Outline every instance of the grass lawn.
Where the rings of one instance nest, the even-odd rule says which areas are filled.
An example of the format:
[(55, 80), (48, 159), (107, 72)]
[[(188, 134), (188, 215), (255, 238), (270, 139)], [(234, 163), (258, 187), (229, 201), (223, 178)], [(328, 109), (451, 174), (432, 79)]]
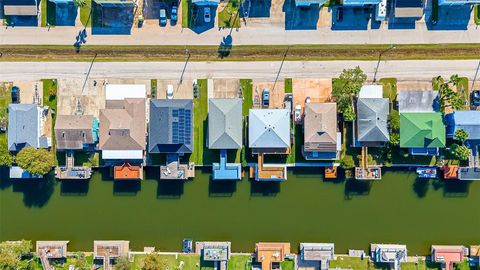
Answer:
[(245, 269), (246, 270), (250, 269), (247, 267), (249, 266), (252, 259), (252, 257), (247, 255), (232, 255), (228, 263), (228, 268), (230, 269), (241, 270)]
[(480, 4), (479, 6), (478, 4), (474, 6), (474, 21), (476, 25), (480, 25)]
[[(205, 265), (201, 264), (199, 255), (179, 255), (177, 260), (175, 255), (159, 255), (160, 257), (161, 263), (163, 267), (160, 269), (179, 269), (180, 262), (183, 261), (184, 263), (183, 269), (187, 270), (202, 269), (200, 270), (214, 269), (209, 265)], [(143, 265), (143, 261), (146, 255), (135, 255), (134, 260), (132, 264), (131, 269), (136, 270), (141, 270)], [(201, 267), (197, 267), (198, 264)]]
[(470, 108), (470, 96), (469, 85), (469, 81), (467, 77), (460, 77), (457, 85), (456, 88), (457, 93), (459, 93), (462, 98), (463, 96), (464, 102), (464, 110), (469, 110)]
[(283, 261), (285, 262), (280, 263), (281, 267), (282, 270), (294, 270), (295, 268), (294, 261), (288, 260)]
[(95, 167), (99, 167), (100, 163), (99, 158), (99, 153), (84, 152), (76, 151), (74, 152), (75, 164), (76, 166)]
[(154, 98), (154, 100), (157, 96), (157, 79), (152, 79), (151, 82), (151, 98)]
[(1, 83), (0, 86), (0, 123), (5, 123), (6, 126), (8, 123), (8, 105), (12, 102), (11, 95), (11, 91), (12, 85), (8, 83)]
[[(62, 270), (67, 270), (69, 269), (69, 265), (74, 265), (76, 264), (78, 259), (74, 256), (69, 256), (66, 261), (65, 263), (53, 263), (52, 266), (54, 266), (55, 269)], [(86, 259), (87, 263), (90, 267), (93, 266), (93, 256), (91, 255), (92, 256), (88, 256), (84, 259)], [(38, 260), (39, 262), (40, 264), (40, 260)], [(39, 268), (42, 269), (44, 268)]]
[(43, 0), (40, 2), (41, 10), (41, 27), (45, 27), (49, 26), (50, 27), (54, 27), (56, 23), (56, 7), (55, 3), (53, 3), (47, 0)]
[(389, 98), (390, 100), (390, 102), (394, 102), (396, 100), (397, 96), (397, 79), (395, 78), (383, 78), (378, 81), (383, 85), (383, 98)]
[[(242, 91), (243, 99), (242, 110), (243, 120), (244, 142), (246, 142), (246, 137), (245, 137), (247, 133), (246, 126), (246, 117), (247, 119), (249, 113), (249, 109), (252, 108), (253, 104), (253, 87), (252, 80), (250, 79), (240, 79), (240, 83)], [(243, 144), (241, 151), (239, 160), (242, 162), (243, 166), (246, 166), (246, 156), (247, 150), (245, 144)], [(236, 161), (237, 163), (237, 158)]]
[(42, 79), (43, 85), (43, 96), (42, 100), (44, 106), (47, 106), (55, 112), (52, 118), (52, 151), (54, 155), (54, 159), (56, 160), (57, 165), (59, 161), (57, 160), (55, 140), (55, 135), (54, 130), (55, 122), (57, 114), (56, 115), (57, 107), (57, 92), (58, 88), (57, 79)]
[(292, 78), (286, 78), (285, 81), (285, 93), (292, 93), (293, 90), (292, 85)]
[(91, 8), (92, 2), (91, 0), (85, 0), (85, 6), (80, 8), (80, 21), (81, 21), (83, 26), (86, 27), (90, 27), (92, 23), (91, 24), (92, 20), (90, 17)]
[(337, 268), (352, 269), (359, 270), (374, 269), (373, 264), (370, 264), (368, 259), (362, 259), (358, 257), (339, 257), (337, 258), (339, 259), (330, 261), (329, 266), (329, 268), (333, 269)]
[(219, 154), (207, 148), (206, 143), (206, 139), (208, 132), (208, 123), (207, 119), (208, 113), (208, 80), (204, 79), (197, 80), (199, 88), (199, 98), (193, 99), (194, 115), (194, 150), (189, 159), (190, 162), (193, 162), (197, 165), (210, 165)]
[(181, 1), (182, 13), (182, 28), (189, 28), (190, 24), (189, 23), (190, 15), (190, 11), (191, 1), (189, 0), (183, 0)]
[(230, 28), (239, 28), (240, 26), (239, 9), (239, 1), (237, 0), (232, 0), (227, 2), (227, 4), (224, 9), (219, 12), (218, 15), (218, 25), (219, 27)]

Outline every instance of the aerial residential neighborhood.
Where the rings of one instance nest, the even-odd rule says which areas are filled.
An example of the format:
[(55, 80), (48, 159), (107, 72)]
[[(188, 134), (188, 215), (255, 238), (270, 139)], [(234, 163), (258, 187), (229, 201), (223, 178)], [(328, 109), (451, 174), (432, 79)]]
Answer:
[(314, 270), (335, 269), (480, 270), (480, 0), (0, 0), (0, 213), (0, 269), (11, 270)]

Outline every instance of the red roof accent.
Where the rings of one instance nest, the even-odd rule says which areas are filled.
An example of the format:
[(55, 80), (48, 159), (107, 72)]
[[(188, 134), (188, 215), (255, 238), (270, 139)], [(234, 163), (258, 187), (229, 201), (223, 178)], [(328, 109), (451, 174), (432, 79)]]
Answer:
[(141, 179), (141, 167), (139, 166), (132, 166), (128, 163), (125, 163), (121, 166), (115, 166), (114, 169), (114, 179)]

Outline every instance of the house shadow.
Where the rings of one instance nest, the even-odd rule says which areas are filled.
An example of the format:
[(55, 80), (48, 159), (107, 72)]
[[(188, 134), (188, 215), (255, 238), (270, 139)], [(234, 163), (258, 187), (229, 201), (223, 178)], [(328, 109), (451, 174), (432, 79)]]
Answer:
[(355, 7), (335, 6), (330, 9), (332, 16), (332, 23), (331, 30), (337, 31), (346, 30), (368, 30), (369, 23), (373, 15), (374, 8), (368, 6), (362, 7)]
[(49, 6), (53, 4), (54, 16), (53, 18), (55, 19), (53, 25), (60, 26), (75, 26), (75, 22), (78, 14), (78, 7), (72, 2), (70, 2), (60, 3), (56, 4), (49, 1), (47, 3), (47, 11), (48, 15), (47, 18), (50, 18), (50, 13), (49, 15), (50, 10)]
[[(216, 16), (217, 5), (192, 5), (191, 11), (192, 13), (190, 19), (190, 29), (197, 34), (200, 34), (213, 28), (214, 28), (215, 24)], [(209, 9), (210, 15), (210, 21), (208, 22), (205, 21), (205, 13), (206, 9)]]
[(469, 187), (471, 183), (471, 181), (463, 181), (460, 180), (456, 181), (444, 181), (443, 186), (444, 190), (443, 195), (445, 197), (467, 197), (469, 192)]
[(424, 198), (426, 195), (429, 189), (431, 183), (429, 179), (422, 179), (417, 177), (414, 182), (412, 188), (413, 186), (413, 191), (414, 191), (418, 198)]
[(294, 0), (286, 0), (283, 5), (282, 10), (285, 14), (285, 30), (317, 30), (317, 23), (319, 19), (320, 5), (311, 5), (307, 7), (297, 7)]
[(11, 16), (5, 16), (5, 22), (7, 26), (16, 27), (37, 27), (38, 25), (38, 17), (36, 16), (13, 16), (9, 15)]
[(159, 19), (160, 0), (144, 0), (143, 9), (143, 14), (144, 18), (149, 20), (152, 19)]
[(270, 17), (271, 0), (245, 0), (247, 1), (243, 1), (242, 5), (240, 7), (240, 13), (243, 19), (244, 18), (266, 18)]
[(210, 180), (209, 183), (209, 197), (232, 197), (233, 195), (236, 191), (237, 185), (237, 181), (235, 180)]
[(92, 5), (92, 34), (99, 35), (130, 35), (133, 24), (133, 20), (134, 12), (133, 8), (128, 8), (123, 5), (117, 5), (113, 6), (103, 7), (97, 4), (93, 0)]
[(13, 192), (20, 192), (24, 194), (23, 201), (24, 205), (30, 208), (32, 207), (36, 207), (40, 208), (46, 205), (51, 197), (55, 189), (57, 183), (52, 172), (41, 179), (18, 179), (13, 182)]
[(89, 182), (92, 180), (65, 180), (60, 182), (60, 195), (63, 196), (85, 196), (88, 194), (89, 188)]
[(184, 187), (185, 181), (183, 180), (158, 180), (157, 193), (157, 198), (160, 199), (180, 199), (184, 192)]
[(364, 196), (369, 194), (371, 189), (372, 184), (371, 181), (358, 180), (352, 179), (346, 180), (344, 192), (344, 197), (346, 200), (350, 200), (355, 196)]
[(9, 167), (5, 166), (0, 166), (0, 190), (3, 190), (9, 188), (11, 185), (12, 187), (13, 182), (9, 177)]
[(141, 180), (116, 180), (115, 182), (114, 180), (113, 191), (113, 195), (116, 196), (135, 196), (140, 190), (141, 192)]
[(301, 176), (302, 180), (303, 179), (322, 180), (320, 174), (324, 172), (321, 171), (323, 171), (321, 167), (290, 167), (292, 168), (288, 168), (288, 171), (297, 176)]
[(473, 5), (439, 5), (437, 11), (436, 22), (433, 13), (433, 9), (427, 9), (425, 13), (426, 25), (428, 30), (467, 30), (470, 19), (472, 13)]
[(415, 18), (397, 18), (393, 16), (393, 14), (389, 17), (388, 22), (388, 29), (393, 30), (397, 29), (398, 30), (402, 30), (415, 29), (416, 27), (416, 23), (417, 19)]
[(251, 185), (250, 192), (252, 197), (275, 197), (280, 192), (281, 186), (281, 181), (260, 181), (250, 180)]

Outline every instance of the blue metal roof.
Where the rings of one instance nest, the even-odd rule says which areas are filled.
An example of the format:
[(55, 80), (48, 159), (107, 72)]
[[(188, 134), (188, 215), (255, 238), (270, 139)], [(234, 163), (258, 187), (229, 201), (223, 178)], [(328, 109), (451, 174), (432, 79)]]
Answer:
[(356, 6), (371, 5), (369, 4), (373, 5), (377, 4), (381, 2), (381, 0), (344, 0), (343, 3), (344, 6)]
[(462, 129), (466, 131), (469, 135), (469, 140), (480, 140), (480, 111), (456, 111), (453, 115), (453, 126), (454, 124), (453, 134), (457, 130)]
[(479, 4), (480, 2), (480, 0), (439, 0), (439, 5), (457, 5), (474, 4)]

